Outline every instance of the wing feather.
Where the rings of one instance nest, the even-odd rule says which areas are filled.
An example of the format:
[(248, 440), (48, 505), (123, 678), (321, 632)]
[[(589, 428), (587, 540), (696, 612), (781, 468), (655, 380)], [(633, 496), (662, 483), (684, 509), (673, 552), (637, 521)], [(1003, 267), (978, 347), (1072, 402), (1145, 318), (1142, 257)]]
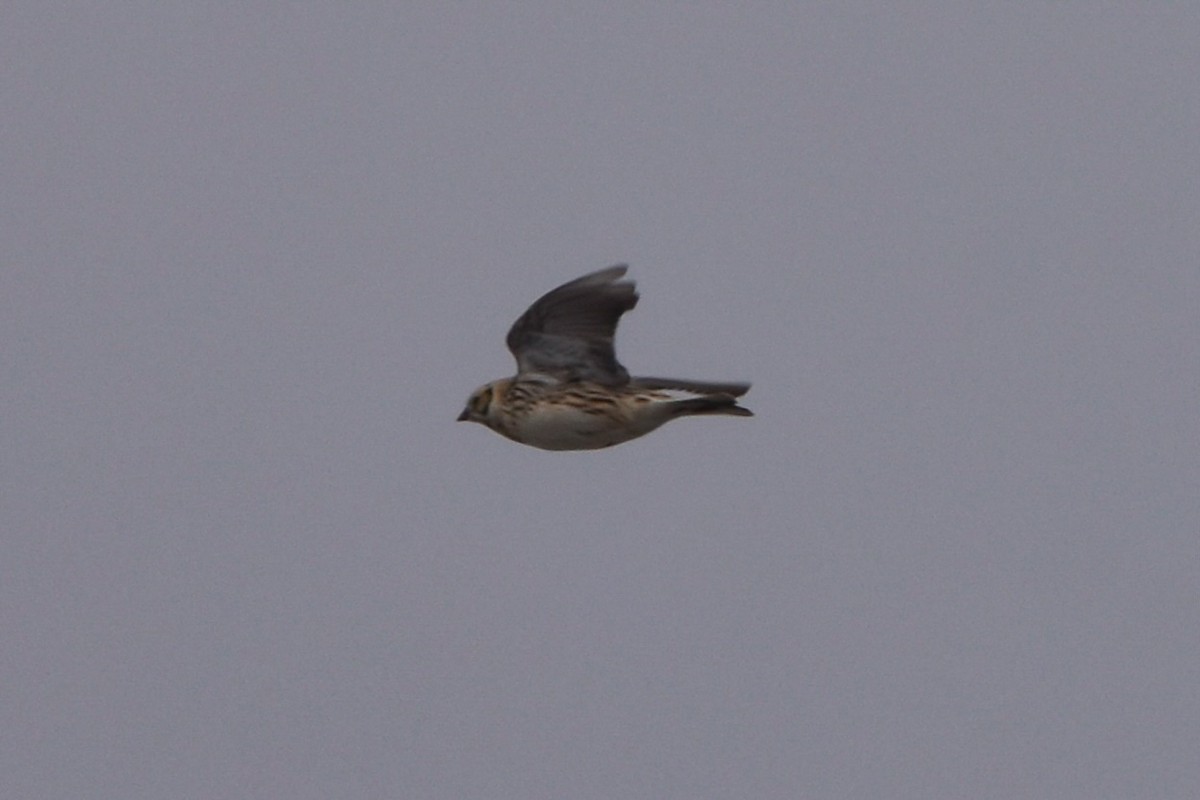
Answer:
[(633, 281), (621, 281), (627, 270), (627, 265), (616, 265), (581, 277), (562, 285), (542, 296), (514, 323), (506, 338), (506, 344), (516, 359), (519, 373), (539, 373), (551, 375), (562, 381), (591, 381), (612, 387), (629, 383), (629, 374), (616, 358), (614, 347), (615, 330), (621, 315), (636, 305), (638, 298)]

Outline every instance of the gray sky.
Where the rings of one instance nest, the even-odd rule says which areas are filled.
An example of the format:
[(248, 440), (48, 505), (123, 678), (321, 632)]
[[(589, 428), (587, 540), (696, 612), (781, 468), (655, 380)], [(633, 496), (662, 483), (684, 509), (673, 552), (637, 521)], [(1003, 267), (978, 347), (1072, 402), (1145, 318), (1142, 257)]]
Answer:
[[(722, 5), (385, 4), (88, 4), (66, 8), (18, 1), (0, 26), (3, 170), (0, 637), (0, 797), (70, 799), (639, 798), (1185, 798), (1200, 794), (1200, 23), (1194, 5), (1143, 3)], [(634, 373), (755, 382), (746, 402), (757, 418), (684, 420), (627, 445), (595, 453), (541, 453), (454, 420), (471, 388), (513, 370), (502, 336), (527, 303), (562, 280), (627, 260), (643, 299), (622, 325), (617, 352)]]

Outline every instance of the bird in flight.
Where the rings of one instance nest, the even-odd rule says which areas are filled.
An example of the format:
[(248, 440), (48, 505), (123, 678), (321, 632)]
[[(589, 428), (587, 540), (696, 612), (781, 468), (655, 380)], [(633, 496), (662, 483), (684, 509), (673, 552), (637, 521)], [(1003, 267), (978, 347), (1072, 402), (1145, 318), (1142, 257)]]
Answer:
[(458, 420), (477, 422), (516, 442), (547, 450), (585, 450), (609, 447), (645, 435), (669, 421), (684, 416), (709, 415), (754, 416), (736, 400), (750, 389), (749, 383), (712, 383), (664, 378), (632, 377), (614, 356), (614, 335), (620, 316), (635, 306), (639, 296), (632, 281), (622, 280), (628, 266), (616, 265), (567, 282), (538, 299), (510, 328), (505, 342), (517, 361), (517, 376), (489, 382), (472, 393)]

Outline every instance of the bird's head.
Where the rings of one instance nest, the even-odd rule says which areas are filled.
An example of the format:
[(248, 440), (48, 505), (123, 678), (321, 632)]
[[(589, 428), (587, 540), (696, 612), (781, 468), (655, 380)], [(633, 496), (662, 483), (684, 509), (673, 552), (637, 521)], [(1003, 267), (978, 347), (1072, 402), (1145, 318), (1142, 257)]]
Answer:
[(456, 421), (474, 421), (488, 426), (493, 404), (500, 388), (501, 381), (495, 381), (476, 389), (470, 396), (464, 408), (458, 417)]

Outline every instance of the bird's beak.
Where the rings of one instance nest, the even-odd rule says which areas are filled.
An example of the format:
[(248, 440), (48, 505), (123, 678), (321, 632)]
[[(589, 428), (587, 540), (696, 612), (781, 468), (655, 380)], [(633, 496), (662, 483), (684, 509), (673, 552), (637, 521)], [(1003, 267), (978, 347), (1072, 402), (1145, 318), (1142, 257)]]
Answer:
[(469, 420), (470, 416), (469, 409), (464, 408), (464, 409), (457, 418), (456, 422), (457, 421), (465, 421)]

